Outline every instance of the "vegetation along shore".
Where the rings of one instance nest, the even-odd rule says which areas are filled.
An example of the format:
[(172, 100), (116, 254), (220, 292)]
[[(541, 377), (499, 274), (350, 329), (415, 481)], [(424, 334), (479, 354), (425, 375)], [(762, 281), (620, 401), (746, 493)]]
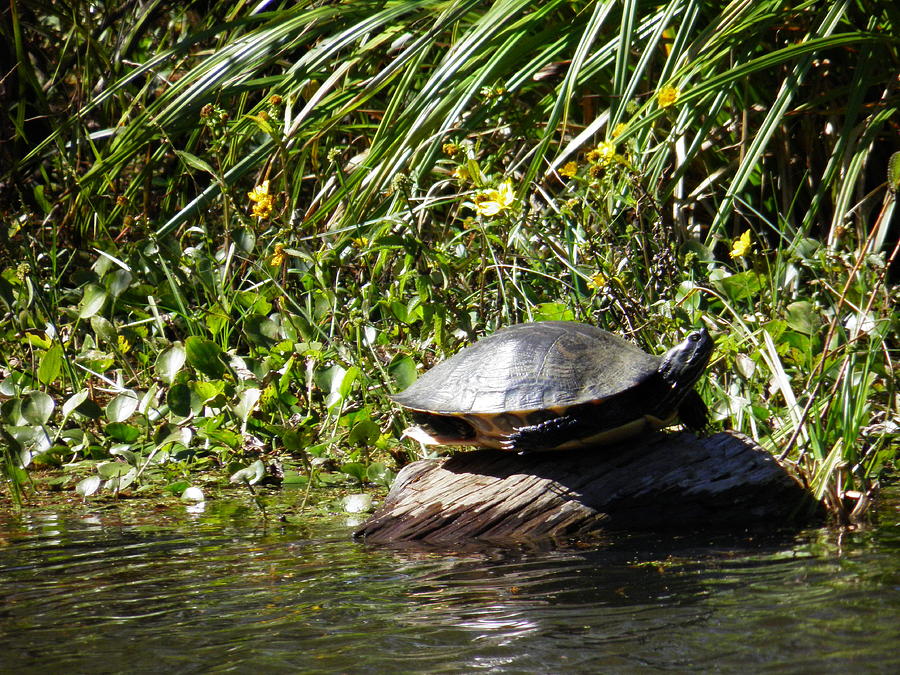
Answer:
[(0, 80), (0, 445), (6, 502), (16, 505), (50, 489), (78, 499), (167, 494), (191, 496), (230, 483), (291, 482), (305, 487), (387, 485), (401, 466), (427, 451), (401, 434), (411, 419), (389, 399), (424, 371), (485, 335), (523, 320), (576, 320), (621, 335), (655, 356), (704, 327), (716, 345), (697, 390), (710, 410), (709, 430), (735, 429), (755, 439), (805, 481), (843, 523), (857, 517), (894, 468), (898, 422), (896, 189), (900, 184), (898, 10), (887, 0), (824, 2), (473, 2), (364, 2), (180, 3), (76, 3), (14, 2), (0, 13), (6, 68)]

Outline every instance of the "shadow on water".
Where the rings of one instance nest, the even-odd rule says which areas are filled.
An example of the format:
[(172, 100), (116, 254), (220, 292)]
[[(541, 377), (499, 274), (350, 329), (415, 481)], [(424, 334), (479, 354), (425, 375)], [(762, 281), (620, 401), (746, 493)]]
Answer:
[(338, 519), (311, 529), (291, 524), (262, 529), (252, 513), (211, 506), (207, 513), (170, 517), (153, 515), (123, 523), (114, 515), (41, 512), (0, 518), (0, 670), (7, 672), (447, 672), (681, 672), (688, 670), (731, 672), (899, 672), (896, 644), (900, 634), (900, 535), (897, 530), (897, 498), (884, 505), (881, 526), (843, 534), (821, 529), (783, 537), (615, 536), (586, 548), (565, 550), (485, 549), (452, 551), (375, 548), (350, 540), (351, 527)]

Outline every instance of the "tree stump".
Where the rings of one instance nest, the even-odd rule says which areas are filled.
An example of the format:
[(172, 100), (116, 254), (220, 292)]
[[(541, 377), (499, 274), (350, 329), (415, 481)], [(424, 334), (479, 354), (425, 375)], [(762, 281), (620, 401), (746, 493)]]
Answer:
[(648, 436), (614, 447), (522, 455), (494, 450), (463, 452), (444, 460), (423, 460), (410, 464), (401, 471), (380, 509), (354, 533), (372, 543), (419, 541), (427, 543), (459, 543), (475, 539), (497, 541), (583, 538), (607, 530), (740, 528), (759, 523), (780, 527), (822, 515), (821, 505), (764, 450), (745, 435), (724, 431), (706, 439), (685, 432)]

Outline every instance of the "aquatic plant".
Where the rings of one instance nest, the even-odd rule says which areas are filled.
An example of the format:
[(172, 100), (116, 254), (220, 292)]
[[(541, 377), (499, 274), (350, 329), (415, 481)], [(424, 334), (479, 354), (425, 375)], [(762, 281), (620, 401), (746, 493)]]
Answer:
[(54, 467), (45, 483), (117, 492), (175, 485), (211, 469), (229, 475), (258, 460), (285, 462), (290, 480), (389, 482), (391, 461), (403, 462), (419, 450), (396, 440), (404, 423), (384, 396), (476, 336), (520, 319), (577, 318), (629, 336), (651, 351), (676, 341), (675, 334), (704, 321), (719, 345), (703, 391), (718, 424), (745, 431), (804, 474), (818, 493), (846, 516), (895, 460), (897, 401), (893, 364), (896, 352), (895, 240), (889, 234), (900, 161), (888, 155), (896, 123), (897, 15), (888, 1), (820, 3), (566, 2), (453, 2), (206, 4), (203, 12), (156, 3), (135, 14), (43, 3), (15, 6), (1, 27), (17, 67), (3, 85), (14, 101), (2, 115), (4, 247), (0, 252), (0, 391), (7, 484), (25, 485), (23, 468)]

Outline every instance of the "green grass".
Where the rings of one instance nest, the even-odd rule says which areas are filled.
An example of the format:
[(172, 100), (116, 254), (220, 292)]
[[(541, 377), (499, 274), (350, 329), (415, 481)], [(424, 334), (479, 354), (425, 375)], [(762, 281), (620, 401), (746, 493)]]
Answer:
[[(4, 114), (0, 283), (0, 394), (7, 483), (17, 495), (35, 468), (49, 467), (58, 486), (137, 491), (184, 485), (206, 472), (228, 475), (256, 462), (285, 464), (296, 480), (390, 482), (392, 468), (420, 452), (398, 439), (405, 420), (385, 396), (476, 337), (514, 321), (567, 317), (600, 325), (659, 353), (691, 326), (706, 322), (718, 343), (702, 392), (714, 412), (715, 425), (745, 431), (806, 476), (814, 490), (847, 518), (847, 491), (867, 492), (893, 467), (898, 414), (893, 362), (897, 354), (896, 234), (889, 231), (899, 170), (888, 166), (897, 135), (898, 13), (891, 2), (671, 2), (653, 7), (633, 2), (402, 2), (270, 3), (263, 14), (229, 2), (183, 9), (151, 3), (143, 14), (46, 3), (15, 8), (1, 28), (18, 67), (4, 83), (14, 102)], [(476, 208), (493, 198), (496, 214)], [(268, 195), (248, 197), (268, 180)], [(495, 192), (508, 181), (513, 194)]]

